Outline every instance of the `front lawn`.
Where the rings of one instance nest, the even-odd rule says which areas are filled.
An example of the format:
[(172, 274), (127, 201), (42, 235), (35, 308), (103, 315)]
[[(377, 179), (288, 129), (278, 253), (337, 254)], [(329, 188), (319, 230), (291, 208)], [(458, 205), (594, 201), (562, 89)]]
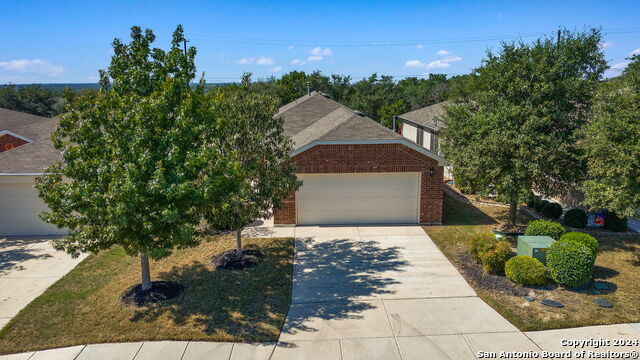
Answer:
[[(541, 287), (523, 287), (513, 284), (503, 276), (484, 275), (478, 265), (471, 262), (466, 247), (466, 240), (475, 232), (487, 232), (498, 223), (506, 221), (508, 209), (503, 207), (485, 206), (476, 206), (459, 202), (445, 194), (444, 209), (444, 226), (427, 226), (423, 228), (443, 252), (454, 264), (482, 299), (522, 331), (538, 330), (640, 321), (640, 235), (597, 235), (600, 245), (600, 250), (597, 257), (595, 279), (607, 282), (612, 289), (596, 295), (593, 286), (578, 291), (566, 289), (552, 285)], [(559, 309), (547, 307), (537, 302), (526, 302), (523, 295), (534, 295), (538, 300), (547, 299), (559, 301), (566, 307)], [(611, 301), (616, 306), (611, 309), (600, 308), (593, 302), (597, 297)], [(519, 214), (519, 224), (525, 225), (531, 218), (524, 214)]]
[(201, 245), (195, 248), (176, 251), (170, 257), (150, 263), (153, 279), (178, 281), (186, 287), (184, 293), (177, 298), (153, 306), (139, 307), (125, 305), (119, 300), (123, 291), (140, 280), (139, 258), (127, 256), (121, 249), (117, 248), (89, 257), (20, 312), (0, 333), (0, 353), (12, 353), (82, 344), (155, 340), (248, 341), (277, 341), (290, 301), (294, 242), (292, 238), (245, 239), (244, 244), (247, 249), (260, 249), (265, 255), (265, 260), (256, 266), (243, 270), (213, 270), (210, 258), (225, 250), (234, 248), (235, 240), (231, 234), (206, 238)]

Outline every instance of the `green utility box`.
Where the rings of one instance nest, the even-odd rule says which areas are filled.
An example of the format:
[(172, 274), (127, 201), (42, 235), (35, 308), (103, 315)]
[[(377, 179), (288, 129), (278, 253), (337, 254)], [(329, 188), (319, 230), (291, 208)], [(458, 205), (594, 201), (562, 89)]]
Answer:
[(518, 236), (517, 243), (517, 255), (526, 255), (531, 256), (537, 259), (546, 265), (546, 251), (555, 241), (552, 237), (548, 236)]

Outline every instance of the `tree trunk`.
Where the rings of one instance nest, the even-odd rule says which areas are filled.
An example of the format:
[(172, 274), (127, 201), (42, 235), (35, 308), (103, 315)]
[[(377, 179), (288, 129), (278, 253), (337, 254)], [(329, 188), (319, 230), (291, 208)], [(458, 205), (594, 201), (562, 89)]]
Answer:
[(237, 247), (236, 251), (237, 255), (240, 255), (242, 251), (242, 245), (241, 238), (242, 228), (237, 230), (236, 231), (236, 241)]
[(141, 290), (146, 291), (151, 289), (151, 282), (150, 271), (149, 260), (147, 254), (143, 253), (140, 254), (141, 264), (141, 268), (142, 286)]
[(517, 213), (518, 208), (518, 204), (517, 200), (511, 200), (510, 204), (509, 213), (509, 223), (512, 225), (516, 225)]

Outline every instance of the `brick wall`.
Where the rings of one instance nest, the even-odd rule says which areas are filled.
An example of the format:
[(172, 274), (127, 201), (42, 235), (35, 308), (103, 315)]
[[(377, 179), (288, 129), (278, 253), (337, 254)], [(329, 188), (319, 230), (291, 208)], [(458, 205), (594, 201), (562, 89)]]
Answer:
[(11, 149), (11, 146), (15, 147), (14, 148), (28, 143), (28, 142), (19, 138), (13, 136), (9, 134), (5, 134), (5, 135), (0, 136), (0, 152), (3, 152)]
[[(304, 174), (319, 173), (364, 173), (387, 172), (422, 172), (421, 180), (420, 223), (442, 223), (443, 183), (443, 167), (438, 165), (437, 161), (401, 144), (367, 144), (351, 145), (319, 145), (292, 157), (298, 167), (298, 173)], [(295, 193), (292, 193), (275, 213), (274, 220), (275, 224), (295, 224), (296, 219), (295, 200)], [(434, 171), (433, 177), (429, 174), (432, 167)]]

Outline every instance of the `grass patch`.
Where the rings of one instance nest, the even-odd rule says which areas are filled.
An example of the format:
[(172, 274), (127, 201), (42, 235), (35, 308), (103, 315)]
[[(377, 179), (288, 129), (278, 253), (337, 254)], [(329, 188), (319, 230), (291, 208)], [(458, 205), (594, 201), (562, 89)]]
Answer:
[(159, 261), (151, 261), (152, 280), (176, 281), (185, 286), (184, 293), (178, 297), (153, 306), (139, 307), (124, 305), (120, 300), (123, 291), (140, 281), (139, 259), (126, 255), (122, 249), (116, 248), (89, 257), (25, 308), (0, 331), (0, 353), (11, 353), (95, 343), (164, 340), (237, 341), (277, 341), (290, 304), (294, 243), (293, 238), (245, 239), (243, 243), (246, 249), (259, 249), (265, 256), (264, 261), (253, 267), (242, 270), (212, 270), (211, 257), (235, 246), (235, 238), (231, 234), (205, 238), (201, 245), (194, 248), (175, 251), (172, 255)]
[[(640, 250), (640, 235), (635, 234), (613, 235), (597, 235), (600, 245), (600, 250), (597, 257), (595, 279), (609, 283), (611, 290), (601, 294), (595, 294), (592, 287), (580, 290), (572, 290), (550, 285), (543, 287), (521, 287), (512, 283), (513, 291), (505, 291), (504, 287), (497, 289), (487, 285), (488, 281), (478, 281), (469, 270), (466, 241), (475, 232), (489, 232), (494, 225), (507, 221), (508, 208), (467, 204), (459, 202), (444, 194), (444, 226), (425, 226), (425, 230), (442, 251), (455, 265), (481, 298), (522, 331), (526, 331), (583, 326), (635, 322), (640, 322)], [(526, 302), (520, 294), (524, 291), (533, 295), (539, 300), (550, 299), (562, 302), (566, 306), (561, 309), (549, 308), (537, 302)], [(611, 301), (616, 306), (611, 309), (600, 308), (593, 302), (597, 297)], [(523, 225), (532, 219), (524, 213), (519, 213), (518, 223)]]

